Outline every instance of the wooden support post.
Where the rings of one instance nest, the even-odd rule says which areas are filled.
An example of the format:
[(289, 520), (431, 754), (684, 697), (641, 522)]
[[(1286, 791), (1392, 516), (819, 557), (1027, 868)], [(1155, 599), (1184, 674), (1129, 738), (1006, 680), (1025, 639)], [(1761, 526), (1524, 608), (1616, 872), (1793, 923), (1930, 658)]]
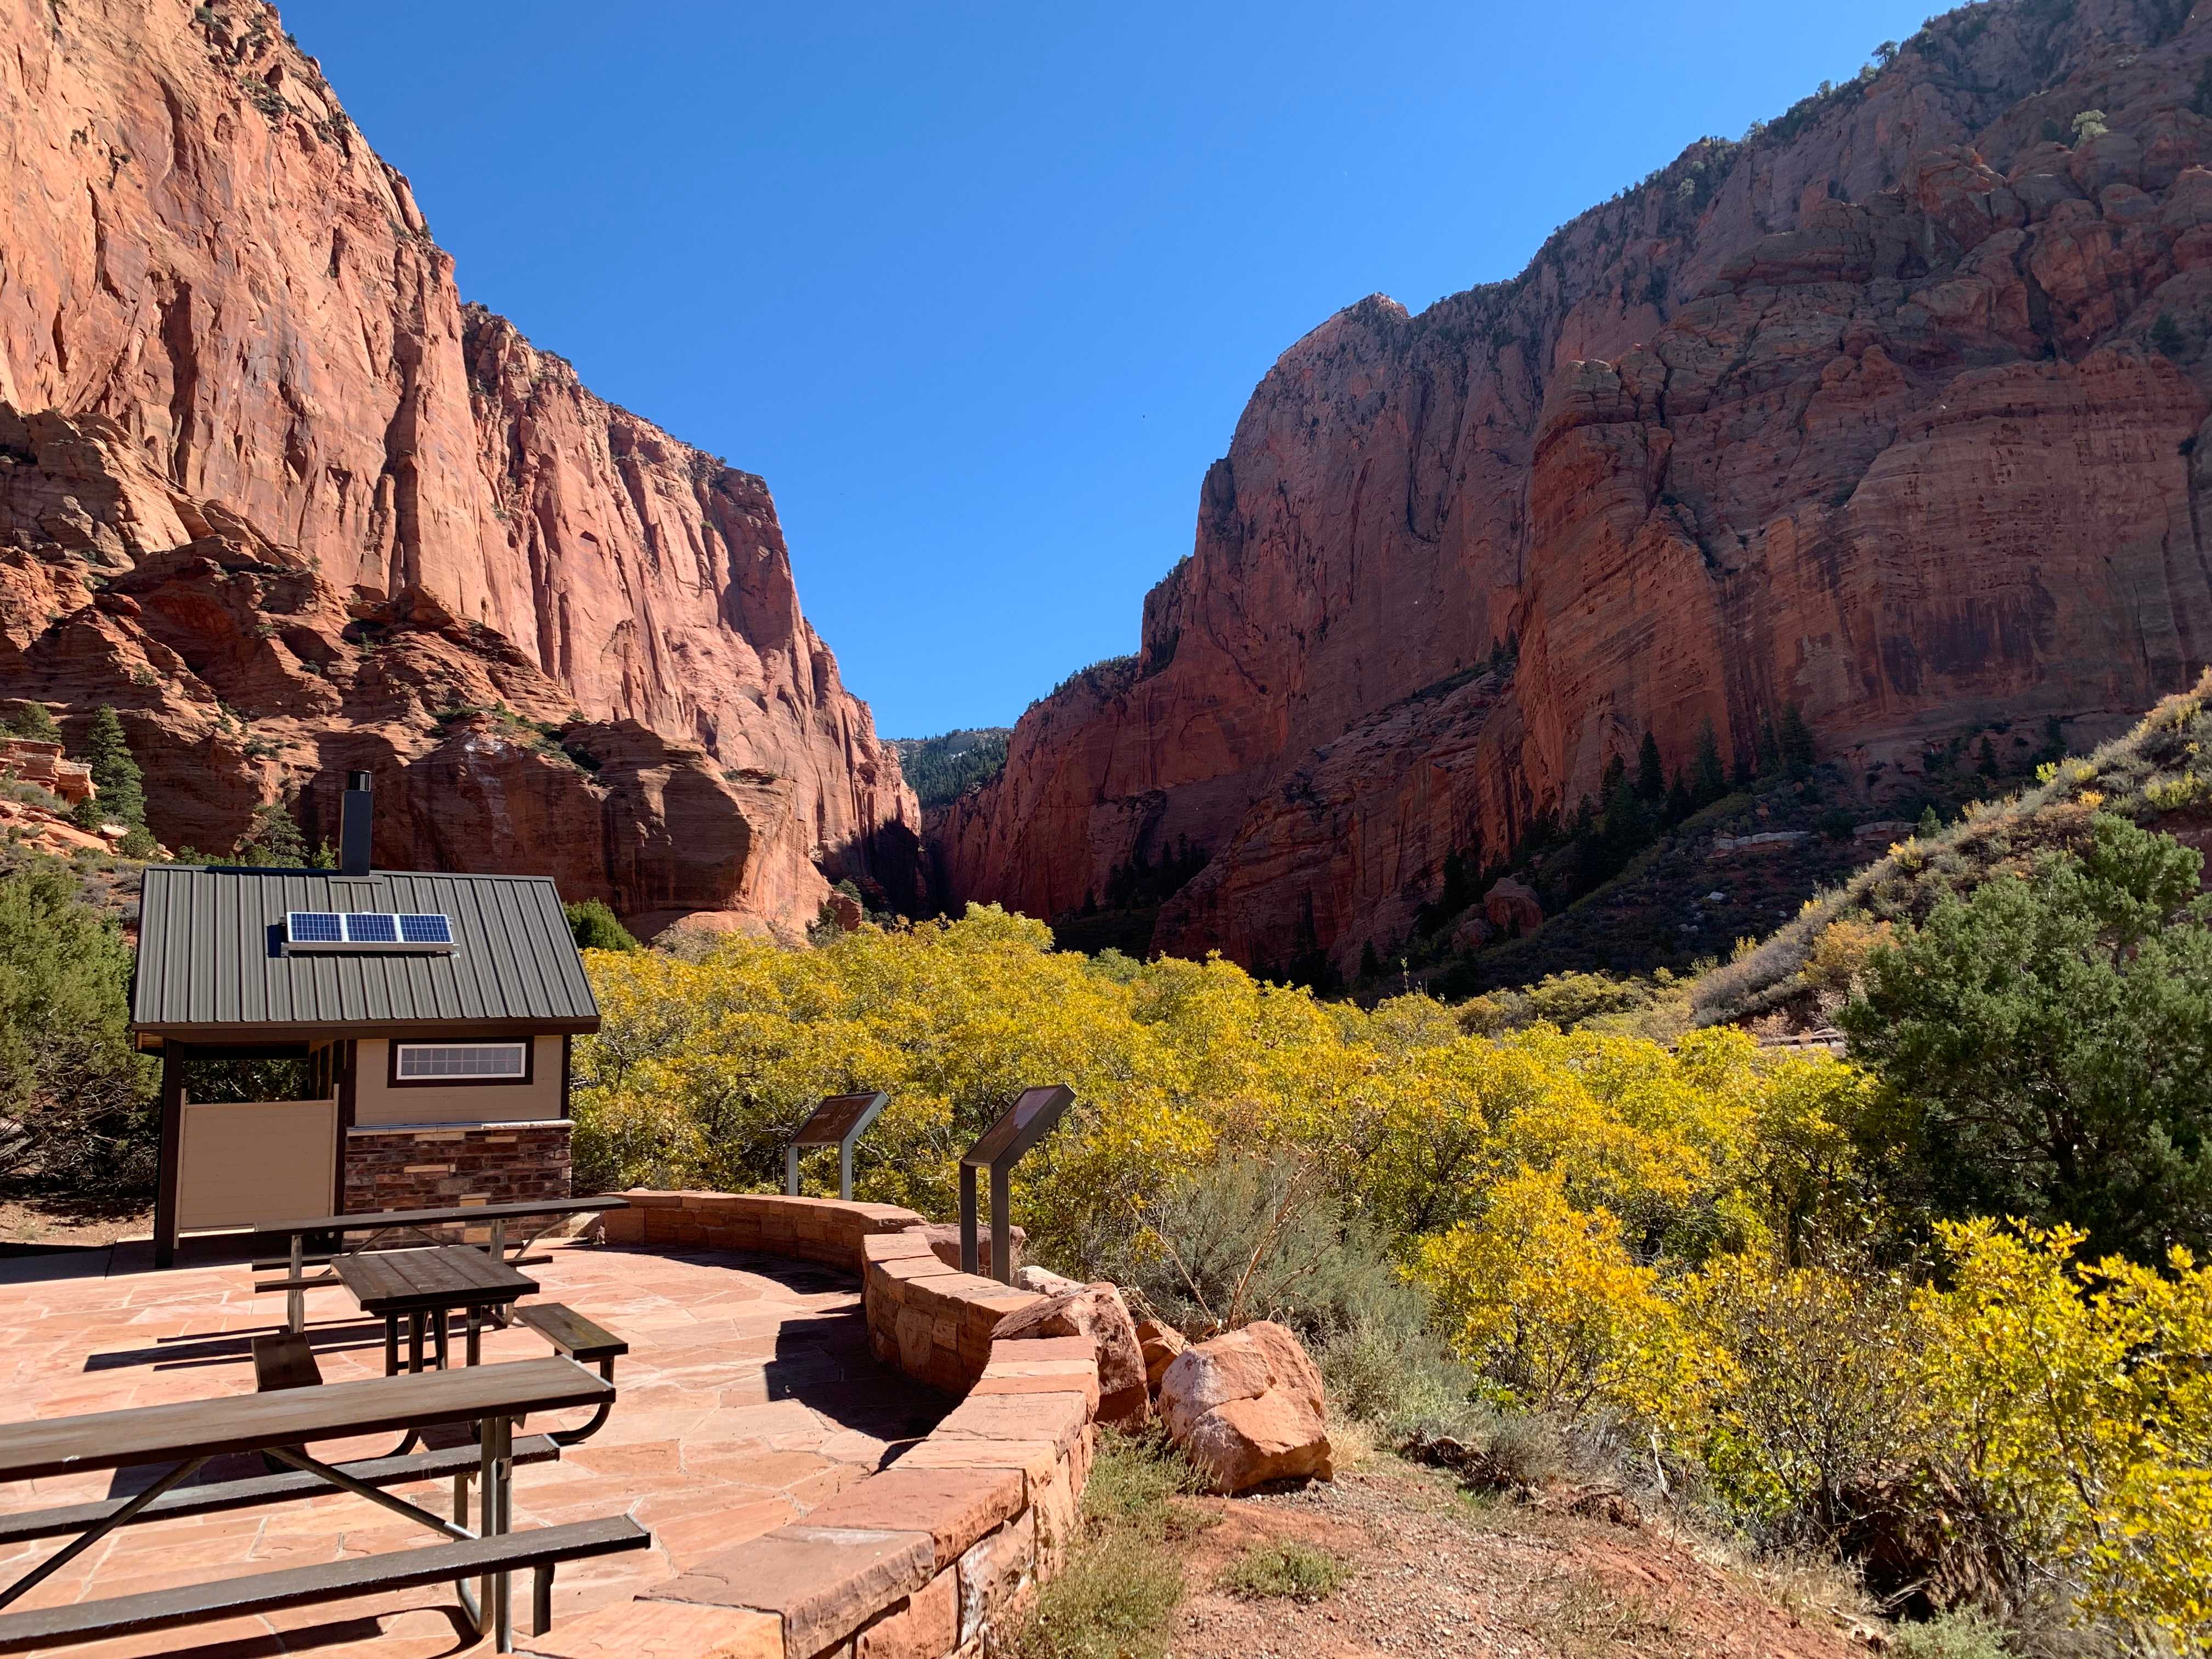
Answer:
[(179, 1185), (180, 1176), (181, 1115), (184, 1101), (183, 1048), (173, 1038), (163, 1041), (161, 1095), (161, 1121), (157, 1191), (154, 1233), (154, 1264), (157, 1270), (173, 1267), (179, 1230)]

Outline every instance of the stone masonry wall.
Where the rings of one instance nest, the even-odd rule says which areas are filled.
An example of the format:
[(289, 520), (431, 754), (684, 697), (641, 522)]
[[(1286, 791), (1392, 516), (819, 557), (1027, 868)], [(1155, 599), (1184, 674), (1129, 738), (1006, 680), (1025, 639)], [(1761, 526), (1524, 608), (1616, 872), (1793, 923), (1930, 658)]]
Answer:
[(347, 1131), (343, 1212), (387, 1211), (449, 1206), (477, 1199), (495, 1203), (569, 1195), (571, 1125), (559, 1123), (464, 1127), (357, 1128)]
[(1094, 1451), (1099, 1390), (1096, 1352), (1085, 1337), (994, 1341), (991, 1333), (1001, 1316), (1037, 1298), (948, 1267), (933, 1253), (927, 1222), (896, 1206), (782, 1196), (635, 1191), (603, 1220), (606, 1243), (756, 1250), (839, 1266), (860, 1276), (872, 1344), (884, 1362), (963, 1398), (936, 1429), (890, 1466), (815, 1507), (799, 1522), (737, 1547), (630, 1601), (601, 1609), (518, 1644), (538, 1659), (601, 1659), (617, 1652), (667, 1659), (969, 1659), (1006, 1645), (1042, 1582), (1064, 1565)]

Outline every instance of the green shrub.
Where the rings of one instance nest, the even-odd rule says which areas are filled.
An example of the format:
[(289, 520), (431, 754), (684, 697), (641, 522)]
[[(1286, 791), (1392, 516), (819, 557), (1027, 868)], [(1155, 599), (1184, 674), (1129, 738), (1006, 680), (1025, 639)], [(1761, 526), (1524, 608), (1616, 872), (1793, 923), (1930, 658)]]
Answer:
[(634, 951), (642, 948), (638, 940), (624, 927), (613, 910), (603, 901), (594, 898), (564, 905), (564, 911), (577, 949)]
[(2087, 1229), (2093, 1254), (2118, 1249), (2147, 1261), (2176, 1243), (2201, 1251), (2212, 1243), (2212, 1099), (2203, 1086), (2212, 1048), (2212, 905), (2197, 896), (2201, 855), (2167, 837), (2100, 812), (2081, 850), (2044, 854), (2027, 878), (1985, 879), (1965, 898), (1944, 895), (1922, 927), (1899, 926), (1893, 945), (1868, 957), (1863, 992), (1838, 1016), (1857, 1059), (1874, 1066), (1883, 1082), (1882, 1109), (1869, 1124), (1869, 1167), (1886, 1174), (1896, 1198), (1945, 1216), (2001, 1215)]
[(1943, 1614), (1927, 1622), (1899, 1624), (1892, 1631), (1887, 1651), (1896, 1659), (2011, 1659), (2001, 1626), (1976, 1613), (1960, 1612)]
[(1062, 1572), (1042, 1589), (1034, 1611), (1019, 1639), (1018, 1650), (1024, 1659), (1165, 1659), (1170, 1621), (1183, 1595), (1182, 1572), (1176, 1553), (1165, 1545), (1131, 1533), (1117, 1532), (1084, 1543), (1073, 1553)]
[(42, 860), (0, 879), (0, 1173), (10, 1184), (82, 1196), (144, 1193), (152, 1188), (158, 1137), (151, 1063), (135, 1052), (127, 1021), (131, 953), (115, 921), (80, 900), (76, 880), (55, 861)]
[(1308, 1603), (1321, 1601), (1341, 1586), (1352, 1571), (1348, 1563), (1328, 1553), (1293, 1541), (1257, 1547), (1232, 1565), (1222, 1576), (1221, 1587), (1229, 1593), (1249, 1599), (1278, 1598)]
[(1114, 1231), (1087, 1241), (1085, 1271), (1130, 1289), (1169, 1322), (1192, 1332), (1231, 1328), (1259, 1319), (1277, 1320), (1311, 1339), (1366, 1324), (1410, 1334), (1424, 1328), (1426, 1310), (1420, 1295), (1404, 1281), (1382, 1244), (1306, 1167), (1292, 1160), (1231, 1155), (1197, 1167), (1127, 1221), (1109, 1212), (1098, 1224)]
[(1061, 1573), (1044, 1586), (1016, 1644), (1022, 1659), (1165, 1659), (1170, 1622), (1184, 1589), (1178, 1543), (1196, 1524), (1176, 1506), (1176, 1498), (1197, 1489), (1197, 1473), (1160, 1433), (1134, 1437), (1109, 1431), (1102, 1436), (1084, 1496), (1079, 1539)]

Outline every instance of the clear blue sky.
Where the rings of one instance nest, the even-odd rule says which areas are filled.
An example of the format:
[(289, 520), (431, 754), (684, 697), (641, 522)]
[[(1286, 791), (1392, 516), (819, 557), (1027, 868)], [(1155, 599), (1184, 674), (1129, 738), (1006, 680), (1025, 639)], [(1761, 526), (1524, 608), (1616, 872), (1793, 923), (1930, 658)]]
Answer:
[(436, 238), (457, 257), (459, 289), (571, 360), (595, 391), (769, 481), (809, 613), (887, 736), (1010, 721), (1072, 669), (1136, 647), (1142, 592), (1190, 548), (1198, 488), (1255, 384), (1284, 349), (1337, 308), (1379, 290), (1411, 307), (1518, 270), (1550, 229), (1711, 133), (1733, 137), (1917, 27), (1933, 0), (1605, 0), (1573, 6), (1435, 3), (773, 5), (551, 0), (293, 0), (284, 16), (381, 154), (409, 175)]

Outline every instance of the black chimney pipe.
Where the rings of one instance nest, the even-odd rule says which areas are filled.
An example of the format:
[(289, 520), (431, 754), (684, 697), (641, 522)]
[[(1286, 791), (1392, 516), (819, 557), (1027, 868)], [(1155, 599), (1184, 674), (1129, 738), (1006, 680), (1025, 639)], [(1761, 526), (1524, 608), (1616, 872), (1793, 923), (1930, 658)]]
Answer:
[(340, 846), (340, 874), (361, 877), (370, 873), (373, 821), (373, 779), (368, 771), (349, 771), (342, 805)]

